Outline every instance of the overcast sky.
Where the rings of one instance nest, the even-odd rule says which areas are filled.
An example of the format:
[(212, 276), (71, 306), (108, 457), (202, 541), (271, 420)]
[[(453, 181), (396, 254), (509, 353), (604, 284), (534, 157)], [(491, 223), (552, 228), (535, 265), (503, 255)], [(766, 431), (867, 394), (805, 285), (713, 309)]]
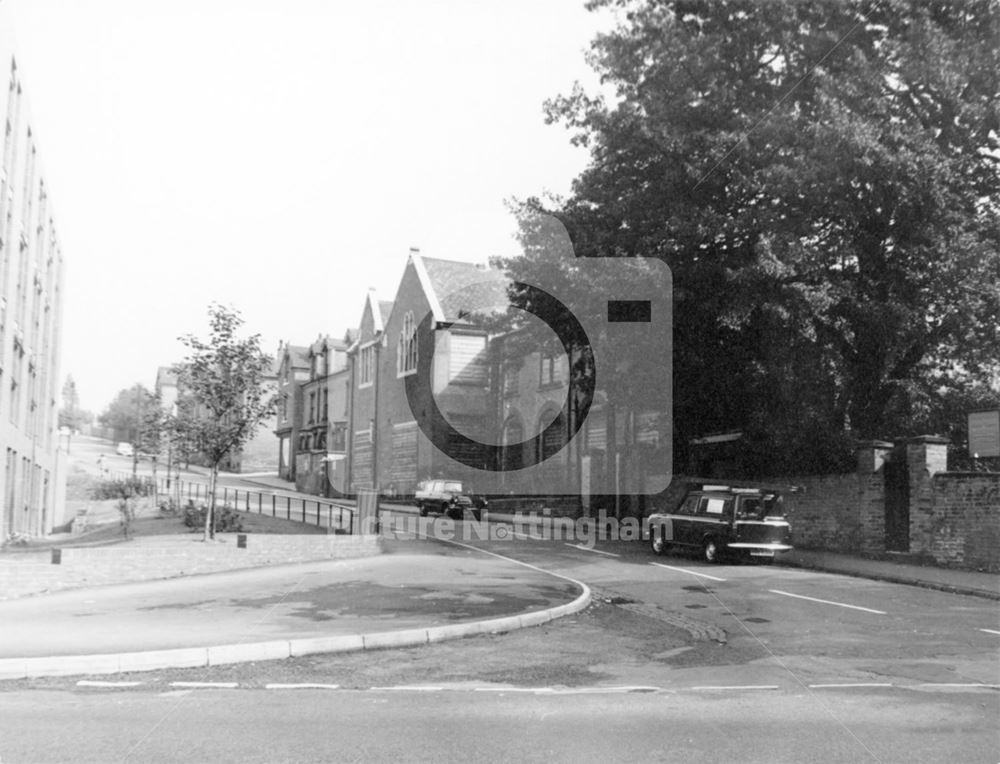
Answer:
[(156, 368), (182, 358), (181, 333), (205, 334), (210, 301), (229, 303), (243, 311), (249, 331), (261, 333), (270, 353), (281, 339), (302, 345), (357, 324), (368, 287), (391, 300), (411, 245), (427, 256), (474, 261), (518, 251), (505, 199), (549, 192), (564, 194), (587, 160), (586, 152), (571, 146), (565, 128), (545, 125), (541, 103), (580, 82), (595, 88), (596, 79), (584, 60), (584, 49), (607, 18), (585, 12), (582, 0), (380, 0), (372, 3), (324, 0), (0, 0), (7, 4), (66, 265), (62, 375), (73, 374), (84, 406), (99, 414), (117, 391), (138, 381), (152, 388)]

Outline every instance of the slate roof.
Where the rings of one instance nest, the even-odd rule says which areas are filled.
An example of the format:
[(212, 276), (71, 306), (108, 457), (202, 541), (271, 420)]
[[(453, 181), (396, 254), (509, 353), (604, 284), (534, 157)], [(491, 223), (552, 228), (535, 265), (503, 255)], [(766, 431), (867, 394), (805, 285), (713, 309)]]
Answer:
[(470, 263), (425, 257), (421, 257), (433, 289), (447, 321), (461, 320), (468, 313), (495, 310), (504, 310), (508, 304), (506, 289), (509, 280), (502, 272)]
[(295, 346), (289, 344), (285, 346), (285, 353), (290, 357), (290, 365), (294, 368), (309, 368), (309, 346)]
[(393, 301), (388, 301), (378, 300), (378, 306), (383, 326), (383, 328), (388, 321), (393, 305)]

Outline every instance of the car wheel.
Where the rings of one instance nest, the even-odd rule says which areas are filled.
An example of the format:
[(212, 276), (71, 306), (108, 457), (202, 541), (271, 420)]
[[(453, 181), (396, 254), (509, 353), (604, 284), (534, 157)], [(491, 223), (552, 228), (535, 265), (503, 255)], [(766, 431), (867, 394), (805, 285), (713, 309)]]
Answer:
[(418, 505), (419, 516), (424, 517), (428, 516), (428, 511), (426, 506), (422, 501)]
[(713, 539), (709, 539), (705, 541), (703, 548), (703, 558), (705, 562), (711, 563), (715, 563), (719, 562), (720, 552), (717, 542)]
[(659, 556), (665, 555), (669, 546), (661, 530), (658, 534), (657, 529), (652, 529), (651, 531), (650, 544), (652, 552)]

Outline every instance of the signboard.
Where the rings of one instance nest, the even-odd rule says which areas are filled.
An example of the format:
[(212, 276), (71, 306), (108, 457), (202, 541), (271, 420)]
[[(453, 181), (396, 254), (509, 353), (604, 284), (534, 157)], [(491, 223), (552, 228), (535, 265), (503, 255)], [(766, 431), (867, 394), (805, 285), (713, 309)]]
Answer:
[(968, 413), (968, 448), (970, 455), (980, 458), (1000, 456), (1000, 410), (973, 412)]

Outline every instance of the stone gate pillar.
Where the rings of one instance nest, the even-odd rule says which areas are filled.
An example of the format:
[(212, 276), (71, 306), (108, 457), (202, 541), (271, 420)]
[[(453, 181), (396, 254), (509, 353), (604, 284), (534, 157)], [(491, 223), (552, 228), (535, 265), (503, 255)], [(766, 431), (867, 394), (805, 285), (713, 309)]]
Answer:
[(885, 550), (885, 485), (883, 467), (888, 455), (893, 448), (893, 444), (885, 441), (875, 440), (859, 442), (856, 447), (858, 483), (858, 522), (861, 551), (872, 552)]
[(907, 466), (909, 474), (909, 496), (910, 550), (915, 553), (930, 552), (934, 530), (933, 477), (935, 473), (947, 471), (947, 453), (948, 439), (937, 436), (924, 435), (909, 439), (906, 444)]

